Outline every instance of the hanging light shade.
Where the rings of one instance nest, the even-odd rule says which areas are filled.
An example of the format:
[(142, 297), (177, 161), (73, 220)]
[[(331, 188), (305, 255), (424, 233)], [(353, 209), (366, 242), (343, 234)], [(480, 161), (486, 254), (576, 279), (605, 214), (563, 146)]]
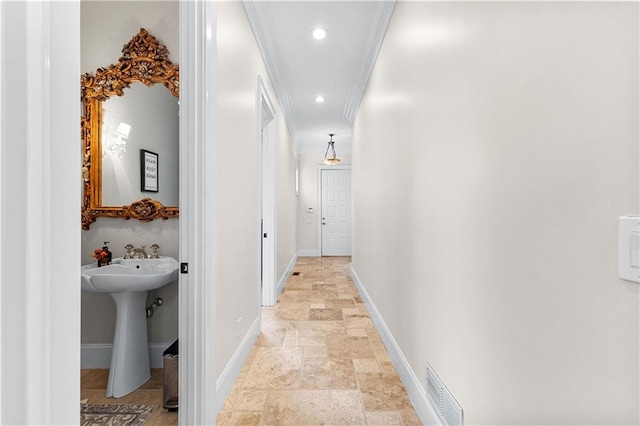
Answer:
[(331, 134), (329, 134), (330, 138), (324, 159), (324, 164), (332, 166), (340, 163), (340, 159), (336, 157), (335, 147), (334, 146), (334, 142), (332, 139), (334, 135), (332, 132)]

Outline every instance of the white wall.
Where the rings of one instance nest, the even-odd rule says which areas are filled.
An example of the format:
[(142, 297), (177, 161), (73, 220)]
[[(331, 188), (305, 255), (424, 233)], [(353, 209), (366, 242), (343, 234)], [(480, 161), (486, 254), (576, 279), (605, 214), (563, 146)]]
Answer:
[[(122, 48), (142, 27), (168, 47), (171, 62), (179, 63), (178, 1), (105, 1), (81, 1), (81, 72), (95, 73), (96, 69), (117, 62), (121, 55)], [(124, 256), (124, 245), (131, 243), (138, 247), (145, 244), (148, 248), (155, 243), (160, 245), (159, 254), (178, 258), (178, 220), (156, 220), (146, 223), (135, 220), (126, 221), (121, 219), (99, 218), (91, 226), (90, 230), (82, 231), (82, 265), (94, 261), (90, 256), (94, 249), (102, 246), (107, 240), (114, 257)], [(109, 295), (82, 292), (82, 343), (112, 343), (115, 320), (115, 306)], [(148, 299), (163, 298), (164, 303), (148, 321), (149, 343), (171, 343), (178, 337), (178, 302), (177, 282), (150, 293)], [(80, 221), (78, 212), (78, 227)]]
[[(298, 244), (300, 255), (320, 256), (320, 248), (318, 242), (318, 219), (320, 216), (318, 201), (318, 166), (323, 165), (324, 155), (324, 151), (319, 150), (317, 155), (299, 154), (298, 159), (300, 174), (300, 194), (298, 206)], [(338, 153), (342, 165), (347, 165), (351, 164), (351, 156)], [(307, 213), (307, 208), (313, 208), (313, 213)]]
[(639, 286), (617, 278), (617, 216), (639, 214), (638, 83), (638, 3), (559, 2), (431, 3), (398, 2), (354, 126), (353, 158), (354, 212), (353, 267), (372, 298), (415, 374), (422, 379), (425, 360), (431, 364), (465, 409), (465, 424), (639, 424)]
[(277, 145), (276, 149), (277, 167), (277, 263), (279, 274), (295, 254), (296, 228), (297, 219), (295, 209), (291, 205), (294, 198), (295, 151), (281, 110), (241, 2), (222, 2), (217, 4), (218, 80), (217, 92), (218, 100), (218, 161), (216, 165), (219, 181), (217, 207), (219, 213), (218, 232), (218, 277), (216, 320), (215, 324), (218, 341), (215, 360), (217, 376), (221, 375), (259, 314), (260, 264), (260, 222), (258, 217), (259, 197), (257, 102), (257, 77), (261, 76), (277, 113)]

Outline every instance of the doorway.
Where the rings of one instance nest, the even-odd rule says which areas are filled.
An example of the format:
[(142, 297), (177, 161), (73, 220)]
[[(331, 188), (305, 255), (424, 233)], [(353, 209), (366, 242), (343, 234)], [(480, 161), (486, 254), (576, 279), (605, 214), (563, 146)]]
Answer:
[(260, 221), (261, 275), (261, 293), (260, 302), (262, 306), (274, 306), (277, 298), (276, 289), (275, 269), (276, 249), (276, 201), (275, 197), (276, 167), (275, 151), (276, 129), (275, 110), (263, 83), (262, 78), (258, 77), (257, 102), (259, 133), (258, 141), (259, 145), (260, 188), (259, 217)]
[(318, 240), (321, 245), (320, 256), (351, 256), (351, 166), (340, 166), (324, 167), (320, 166), (319, 171), (319, 201), (320, 207), (319, 236)]

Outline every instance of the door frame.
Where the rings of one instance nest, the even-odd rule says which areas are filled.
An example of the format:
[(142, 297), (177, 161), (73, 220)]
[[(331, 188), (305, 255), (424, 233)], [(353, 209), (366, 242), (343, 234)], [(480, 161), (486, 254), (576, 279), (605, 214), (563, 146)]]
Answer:
[[(0, 180), (0, 192), (4, 201), (0, 223), (0, 273), (2, 280), (0, 293), (0, 424), (72, 424), (78, 422), (78, 403), (80, 395), (80, 291), (81, 235), (79, 209), (81, 199), (78, 170), (68, 164), (80, 166), (80, 149), (79, 119), (81, 110), (78, 79), (80, 75), (80, 2), (5, 2), (0, 5), (0, 82), (4, 95), (0, 102), (0, 154), (3, 170)], [(12, 62), (13, 58), (25, 66), (21, 69)]]
[[(317, 166), (317, 204), (318, 208), (317, 225), (317, 244), (318, 256), (322, 257), (322, 170), (350, 170), (352, 169), (351, 165), (340, 165), (330, 166), (322, 164)], [(352, 189), (353, 185), (351, 181), (350, 195), (351, 193), (351, 197), (353, 192)], [(350, 232), (352, 237), (352, 231), (353, 227), (351, 222), (350, 227)], [(352, 219), (353, 217), (352, 213), (351, 215)]]
[[(0, 180), (1, 194), (27, 194), (28, 214), (7, 215), (1, 225), (12, 219), (12, 232), (3, 234), (0, 243), (0, 268), (3, 278), (23, 285), (0, 289), (1, 322), (16, 318), (30, 321), (13, 321), (12, 327), (0, 328), (0, 376), (3, 386), (0, 390), (0, 421), (19, 424), (73, 424), (77, 421), (80, 392), (80, 229), (77, 216), (80, 199), (77, 170), (66, 166), (71, 159), (78, 158), (80, 102), (73, 74), (80, 71), (80, 2), (16, 2), (0, 7), (0, 23), (14, 22), (8, 29), (24, 37), (16, 37), (19, 42), (2, 44), (0, 58), (9, 58), (27, 52), (26, 72), (15, 73), (4, 62), (0, 64), (0, 82), (24, 82), (13, 85), (26, 94), (24, 102), (12, 107), (21, 113), (9, 115), (4, 104), (0, 105), (0, 123), (14, 120), (0, 137), (0, 154), (4, 155), (7, 144), (22, 139), (31, 157), (23, 153), (14, 163), (17, 177), (11, 181)], [(215, 424), (216, 373), (214, 369), (216, 287), (215, 260), (217, 256), (216, 237), (217, 201), (215, 169), (217, 139), (215, 130), (216, 110), (216, 2), (185, 1), (179, 3), (180, 15), (181, 114), (180, 119), (180, 262), (190, 262), (188, 274), (179, 274), (180, 396), (179, 424)], [(43, 253), (64, 253), (55, 263)], [(43, 219), (56, 216), (56, 226)], [(26, 139), (22, 131), (29, 128)]]
[(215, 2), (181, 1), (179, 5), (180, 75), (180, 196), (179, 253), (180, 262), (188, 263), (188, 273), (179, 273), (179, 389), (180, 399), (179, 424), (216, 424), (216, 406), (222, 406), (216, 385), (218, 377), (215, 368), (215, 348), (217, 341), (215, 326), (215, 312), (217, 305), (217, 286), (216, 262), (218, 257), (217, 236), (218, 211), (217, 206), (218, 196), (216, 170), (218, 141), (217, 136), (217, 42), (216, 37), (217, 7)]
[[(261, 306), (273, 306), (276, 302), (276, 252), (277, 248), (276, 215), (277, 208), (276, 189), (276, 150), (275, 150), (277, 126), (275, 109), (264, 84), (262, 77), (258, 75), (257, 82), (256, 104), (257, 116), (257, 131), (259, 179), (259, 190), (258, 223), (260, 239), (261, 279), (258, 284), (260, 295), (258, 299)], [(266, 239), (263, 234), (267, 235)]]

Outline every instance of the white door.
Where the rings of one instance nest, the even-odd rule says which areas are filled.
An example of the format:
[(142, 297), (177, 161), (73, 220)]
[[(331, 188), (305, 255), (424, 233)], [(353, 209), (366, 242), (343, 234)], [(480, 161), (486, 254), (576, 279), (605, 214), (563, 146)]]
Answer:
[(321, 169), (322, 186), (321, 190), (322, 194), (321, 203), (321, 223), (322, 243), (321, 252), (322, 256), (351, 256), (351, 169)]

